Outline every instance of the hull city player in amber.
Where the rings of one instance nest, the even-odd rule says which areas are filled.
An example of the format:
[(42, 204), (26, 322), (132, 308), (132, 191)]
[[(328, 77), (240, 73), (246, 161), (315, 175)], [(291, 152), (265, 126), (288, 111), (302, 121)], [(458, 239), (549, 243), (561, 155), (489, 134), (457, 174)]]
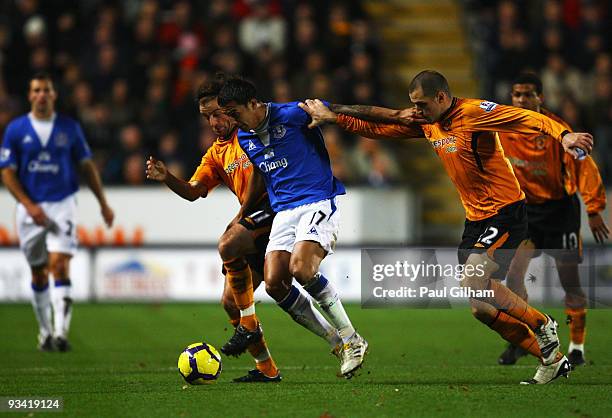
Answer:
[[(505, 153), (526, 196), (526, 205), (528, 217), (528, 240), (521, 244), (511, 264), (507, 277), (507, 286), (523, 299), (528, 300), (524, 280), (531, 258), (537, 256), (543, 251), (554, 257), (561, 285), (566, 293), (565, 301), (567, 318), (570, 330), (568, 357), (572, 366), (585, 364), (584, 353), (586, 310), (586, 296), (580, 284), (578, 265), (582, 260), (582, 241), (580, 235), (580, 204), (576, 192), (580, 192), (587, 209), (590, 228), (597, 242), (602, 243), (608, 236), (609, 230), (601, 215), (606, 205), (606, 194), (598, 168), (592, 158), (588, 156), (582, 160), (571, 158), (555, 138), (542, 134), (525, 135), (513, 133), (500, 132), (499, 137)], [(514, 81), (511, 94), (514, 106), (543, 114), (555, 120), (571, 131), (566, 122), (542, 107), (543, 100), (542, 81), (533, 73), (523, 73)], [(503, 365), (515, 364), (518, 358), (527, 354), (520, 346), (510, 344), (508, 348), (499, 358), (499, 363)]]
[[(486, 267), (484, 276), (466, 275), (462, 281), (463, 286), (476, 290), (494, 290), (494, 297), (470, 298), (473, 315), (508, 341), (522, 346), (542, 362), (533, 378), (520, 383), (527, 384), (544, 384), (570, 373), (570, 363), (559, 350), (556, 321), (532, 307), (496, 279), (503, 279), (516, 248), (527, 236), (527, 220), (524, 195), (499, 142), (496, 132), (513, 132), (526, 134), (545, 133), (557, 139), (572, 156), (577, 156), (576, 146), (590, 153), (593, 141), (589, 134), (571, 133), (562, 125), (542, 114), (481, 100), (457, 98), (451, 95), (448, 83), (442, 74), (430, 70), (419, 73), (409, 86), (410, 99), (415, 106), (402, 111), (376, 107), (332, 105), (330, 110), (320, 100), (309, 100), (300, 106), (312, 116), (312, 127), (328, 122), (336, 123), (344, 129), (370, 138), (426, 138), (434, 148), (460, 195), (466, 214), (465, 228), (458, 253), (460, 262), (466, 265), (466, 271), (477, 271), (477, 267)], [(467, 265), (475, 266), (468, 270)]]

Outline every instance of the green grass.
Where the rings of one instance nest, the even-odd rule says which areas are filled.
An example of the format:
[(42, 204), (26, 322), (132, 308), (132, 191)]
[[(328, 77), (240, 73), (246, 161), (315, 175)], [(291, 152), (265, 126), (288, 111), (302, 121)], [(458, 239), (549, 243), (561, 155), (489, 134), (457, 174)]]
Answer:
[[(588, 360), (591, 364), (574, 372), (568, 380), (560, 380), (546, 386), (520, 386), (517, 382), (534, 374), (535, 360), (523, 359), (517, 367), (497, 367), (496, 358), (504, 346), (494, 333), (471, 318), (467, 310), (363, 310), (356, 306), (348, 306), (349, 313), (360, 331), (370, 342), (370, 353), (361, 376), (348, 381), (335, 376), (339, 366), (323, 342), (293, 323), (284, 312), (272, 305), (258, 305), (258, 312), (263, 323), (270, 348), (285, 378), (279, 385), (239, 385), (230, 383), (232, 378), (243, 374), (253, 365), (247, 354), (238, 359), (224, 358), (224, 370), (217, 384), (205, 386), (185, 386), (176, 369), (178, 354), (188, 344), (203, 339), (218, 347), (230, 336), (223, 310), (217, 305), (172, 304), (168, 305), (76, 305), (71, 333), (72, 353), (40, 353), (35, 350), (36, 321), (29, 305), (0, 305), (0, 396), (25, 397), (61, 396), (65, 400), (62, 416), (123, 417), (250, 417), (259, 416), (278, 417), (437, 416), (460, 417), (493, 416), (598, 417), (612, 416), (612, 331), (612, 310), (593, 310), (589, 312)], [(559, 331), (566, 347), (567, 327), (562, 325)], [(0, 416), (39, 416), (43, 413), (25, 413)], [(564, 317), (561, 311), (552, 311), (560, 319)]]

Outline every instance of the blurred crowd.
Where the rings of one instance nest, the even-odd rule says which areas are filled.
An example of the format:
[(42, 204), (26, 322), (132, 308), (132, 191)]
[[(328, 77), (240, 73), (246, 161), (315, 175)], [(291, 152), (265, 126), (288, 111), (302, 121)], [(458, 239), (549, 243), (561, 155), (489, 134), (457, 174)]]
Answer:
[(544, 106), (558, 114), (570, 124), (574, 130), (587, 131), (594, 134), (596, 142), (594, 155), (599, 164), (603, 176), (608, 185), (612, 185), (612, 29), (610, 22), (612, 7), (608, 0), (464, 0), (467, 21), (479, 66), (476, 70), (482, 81), (482, 96), (506, 103), (510, 102), (510, 81), (522, 70), (528, 69), (538, 72), (542, 78), (545, 101)]
[[(358, 1), (242, 0), (179, 1), (161, 0), (131, 0), (119, 1), (91, 0), (5, 0), (0, 2), (0, 133), (13, 117), (28, 111), (27, 83), (30, 76), (40, 70), (53, 74), (58, 94), (58, 110), (77, 118), (82, 124), (105, 182), (109, 184), (145, 185), (144, 162), (148, 154), (166, 161), (177, 176), (188, 178), (215, 137), (198, 115), (194, 95), (198, 86), (219, 71), (244, 75), (256, 83), (260, 98), (266, 101), (284, 102), (316, 97), (339, 103), (380, 104), (379, 42)], [(350, 136), (329, 126), (326, 130), (329, 150), (339, 177), (349, 183), (366, 183), (377, 186), (393, 184), (400, 178), (395, 155), (378, 142)]]

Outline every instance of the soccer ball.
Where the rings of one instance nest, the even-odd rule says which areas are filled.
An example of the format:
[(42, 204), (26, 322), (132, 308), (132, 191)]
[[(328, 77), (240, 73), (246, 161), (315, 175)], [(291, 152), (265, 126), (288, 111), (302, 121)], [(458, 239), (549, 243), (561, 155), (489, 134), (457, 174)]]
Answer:
[(221, 357), (217, 350), (212, 346), (203, 342), (199, 342), (189, 345), (180, 355), (178, 361), (178, 368), (179, 372), (186, 381), (193, 385), (197, 385), (214, 383), (221, 373), (222, 367)]

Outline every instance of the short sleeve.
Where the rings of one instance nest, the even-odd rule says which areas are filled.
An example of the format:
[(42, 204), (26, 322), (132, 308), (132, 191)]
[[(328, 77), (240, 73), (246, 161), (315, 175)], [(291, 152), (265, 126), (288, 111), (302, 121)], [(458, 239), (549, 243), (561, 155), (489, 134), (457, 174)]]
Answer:
[(214, 168), (215, 166), (210, 150), (203, 156), (200, 164), (190, 179), (188, 183), (196, 182), (205, 185), (209, 192), (217, 186), (221, 184), (222, 180)]
[(73, 159), (78, 162), (88, 159), (92, 158), (92, 153), (90, 148), (85, 138), (83, 130), (78, 122), (74, 122), (74, 138), (72, 150)]
[(18, 163), (17, 156), (18, 152), (17, 143), (15, 132), (15, 128), (13, 122), (7, 126), (5, 131), (2, 143), (0, 147), (0, 168), (11, 167), (17, 169)]

